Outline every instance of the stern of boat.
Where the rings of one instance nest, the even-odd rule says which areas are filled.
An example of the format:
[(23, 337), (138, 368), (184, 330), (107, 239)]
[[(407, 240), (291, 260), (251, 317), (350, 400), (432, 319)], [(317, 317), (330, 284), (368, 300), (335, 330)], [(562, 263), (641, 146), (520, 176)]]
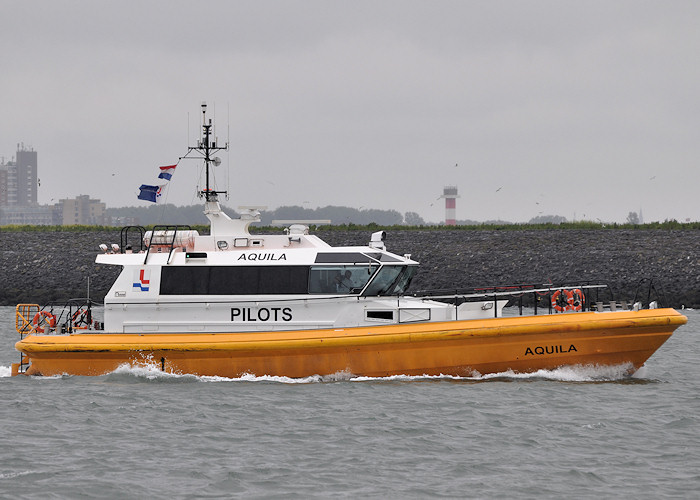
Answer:
[[(20, 337), (20, 342), (31, 335), (47, 335), (60, 336), (73, 333), (92, 333), (103, 329), (103, 323), (96, 321), (93, 317), (92, 307), (93, 303), (88, 299), (73, 299), (61, 304), (50, 304), (42, 307), (38, 304), (17, 304), (15, 312), (15, 328)], [(11, 375), (15, 376), (24, 374), (31, 375), (31, 354), (22, 351), (16, 347), (20, 353), (20, 362), (11, 364)]]

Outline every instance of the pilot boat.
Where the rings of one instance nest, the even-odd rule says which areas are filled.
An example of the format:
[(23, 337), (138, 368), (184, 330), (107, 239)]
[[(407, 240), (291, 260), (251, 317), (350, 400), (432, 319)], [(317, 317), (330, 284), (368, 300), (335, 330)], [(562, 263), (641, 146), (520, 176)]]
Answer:
[[(212, 154), (229, 146), (218, 146), (202, 104), (202, 136), (183, 158), (199, 158), (205, 166), (204, 212), (210, 223), (210, 234), (201, 234), (185, 226), (128, 227), (121, 230), (120, 245), (103, 246), (96, 263), (121, 267), (121, 272), (104, 299), (103, 321), (96, 321), (91, 302), (56, 305), (19, 304), (16, 313), (16, 328), (22, 338), (15, 345), (22, 359), (11, 367), (13, 375), (102, 375), (124, 366), (151, 365), (165, 372), (208, 376), (239, 377), (246, 374), (297, 377), (333, 375), (380, 377), (395, 375), (446, 375), (463, 376), (510, 371), (525, 372), (575, 365), (622, 365), (631, 373), (639, 368), (688, 319), (673, 309), (645, 308), (639, 303), (619, 308), (614, 304), (592, 303), (602, 285), (556, 286), (552, 284), (465, 290), (449, 294), (411, 294), (407, 291), (419, 264), (409, 256), (388, 252), (383, 231), (374, 232), (366, 246), (331, 247), (302, 224), (290, 224), (282, 234), (251, 234), (249, 225), (261, 219), (255, 208), (245, 209), (236, 220), (220, 209), (219, 192), (209, 187), (209, 170), (219, 161)], [(504, 306), (521, 300), (526, 294), (545, 299), (547, 306), (527, 315), (504, 316)]]

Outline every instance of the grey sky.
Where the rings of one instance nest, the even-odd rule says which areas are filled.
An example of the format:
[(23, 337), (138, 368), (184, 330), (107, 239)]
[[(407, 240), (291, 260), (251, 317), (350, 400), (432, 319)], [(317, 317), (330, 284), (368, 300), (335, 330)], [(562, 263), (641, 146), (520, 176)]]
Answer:
[[(441, 221), (445, 212), (440, 197), (444, 185), (458, 184), (457, 219), (525, 221), (541, 213), (618, 222), (641, 207), (645, 220), (700, 220), (700, 102), (700, 1), (403, 1), (89, 2), (4, 0), (1, 4), (0, 155), (12, 157), (19, 141), (39, 151), (40, 203), (86, 193), (114, 206), (147, 204), (136, 199), (137, 186), (154, 180), (158, 166), (174, 163), (198, 133), (199, 105), (203, 99), (215, 110), (220, 140), (229, 135), (232, 150), (216, 173), (220, 189), (230, 174), (231, 205), (342, 205), (418, 212), (428, 221)], [(167, 200), (177, 204), (199, 203), (193, 192), (200, 172), (197, 162), (182, 162), (174, 177)]]

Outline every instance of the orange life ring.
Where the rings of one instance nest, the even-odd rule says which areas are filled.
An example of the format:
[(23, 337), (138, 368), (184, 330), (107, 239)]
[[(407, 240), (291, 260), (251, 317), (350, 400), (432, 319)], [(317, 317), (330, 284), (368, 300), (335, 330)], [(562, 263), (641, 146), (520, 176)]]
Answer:
[[(72, 325), (73, 323), (73, 328), (78, 329), (84, 329), (88, 328), (89, 323), (87, 317), (88, 310), (80, 308), (82, 309), (75, 310), (77, 311), (72, 315), (71, 319)], [(82, 322), (85, 326), (79, 326)]]
[(55, 315), (48, 311), (43, 310), (36, 313), (32, 321), (32, 326), (34, 330), (40, 333), (44, 333), (44, 327), (42, 326), (45, 322), (50, 329), (56, 327), (56, 319)]
[(556, 290), (551, 298), (551, 304), (552, 308), (559, 312), (563, 312), (568, 309), (571, 301), (573, 300), (571, 292), (567, 290)]
[(571, 295), (569, 301), (569, 309), (576, 311), (581, 311), (585, 303), (585, 296), (581, 290), (577, 288), (571, 291)]
[(580, 289), (576, 289), (572, 290), (558, 290), (553, 293), (551, 300), (552, 308), (559, 312), (570, 311), (581, 311), (585, 302), (585, 297), (583, 293)]

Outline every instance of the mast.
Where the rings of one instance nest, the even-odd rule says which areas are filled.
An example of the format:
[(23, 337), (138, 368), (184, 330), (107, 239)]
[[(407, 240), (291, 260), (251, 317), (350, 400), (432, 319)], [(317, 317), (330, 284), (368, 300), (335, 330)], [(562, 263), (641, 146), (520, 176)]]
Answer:
[(217, 139), (213, 133), (213, 128), (212, 119), (206, 117), (207, 107), (206, 102), (202, 102), (201, 106), (202, 110), (202, 137), (197, 141), (197, 145), (189, 147), (187, 154), (182, 158), (191, 158), (190, 154), (195, 153), (204, 160), (205, 170), (205, 185), (204, 189), (198, 192), (198, 196), (205, 199), (206, 202), (213, 201), (218, 201), (218, 194), (226, 194), (226, 191), (218, 191), (212, 188), (210, 180), (210, 167), (221, 165), (221, 158), (213, 156), (216, 152), (228, 150), (228, 141), (222, 146), (217, 145)]
[[(251, 223), (260, 221), (259, 212), (252, 210), (236, 219), (232, 219), (221, 209), (218, 199), (218, 194), (227, 194), (227, 191), (217, 191), (213, 185), (210, 168), (221, 165), (221, 159), (213, 155), (220, 151), (228, 151), (229, 145), (227, 140), (223, 146), (219, 145), (214, 133), (214, 126), (211, 119), (206, 117), (207, 105), (205, 101), (201, 103), (202, 114), (202, 134), (196, 145), (189, 147), (187, 153), (180, 159), (203, 159), (205, 168), (205, 184), (204, 189), (198, 191), (198, 196), (205, 199), (204, 215), (210, 220), (210, 235), (224, 241), (234, 236), (249, 237), (248, 227)], [(225, 250), (219, 246), (218, 250)]]

